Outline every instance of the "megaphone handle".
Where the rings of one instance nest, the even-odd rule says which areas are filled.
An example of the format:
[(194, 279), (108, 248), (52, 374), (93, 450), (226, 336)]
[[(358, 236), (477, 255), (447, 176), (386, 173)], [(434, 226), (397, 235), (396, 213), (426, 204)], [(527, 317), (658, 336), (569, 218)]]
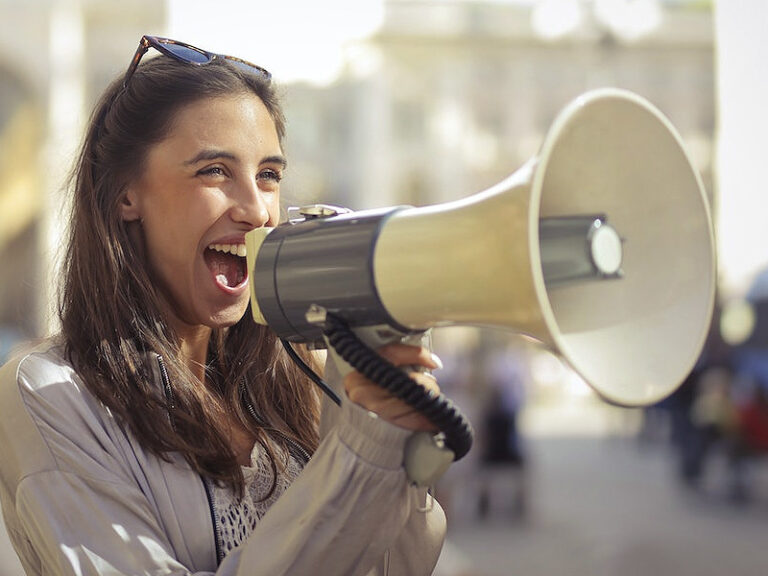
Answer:
[(355, 369), (419, 411), (437, 426), (444, 435), (445, 446), (453, 453), (453, 459), (458, 460), (465, 456), (471, 447), (473, 439), (473, 431), (470, 423), (457, 407), (444, 395), (424, 388), (416, 382), (404, 371), (379, 356), (373, 349), (363, 342), (343, 320), (328, 313), (325, 324), (324, 335), (330, 350)]
[[(445, 445), (444, 432), (438, 435), (428, 432), (415, 432), (408, 439), (404, 448), (403, 466), (410, 481), (418, 486), (434, 487), (453, 461), (459, 459), (454, 451)], [(388, 363), (374, 352), (372, 347), (377, 347), (395, 341), (390, 338), (381, 338), (376, 329), (354, 328), (354, 335), (361, 339), (360, 344), (383, 363)], [(334, 364), (340, 375), (345, 376), (355, 368), (341, 356), (326, 336), (326, 342), (330, 359)], [(408, 336), (397, 340), (412, 344), (423, 344), (427, 334)], [(466, 449), (462, 449), (462, 456), (471, 444), (472, 432), (468, 421), (461, 415), (463, 420), (462, 427), (469, 431), (469, 442)], [(409, 385), (419, 386), (407, 376), (403, 368), (398, 368), (390, 365), (392, 369), (404, 374), (410, 381)], [(464, 437), (467, 432), (460, 432), (458, 437)]]
[[(414, 483), (423, 487), (429, 487), (434, 486), (453, 461), (455, 456), (454, 452), (445, 446), (443, 439), (429, 432), (419, 432), (411, 435), (408, 439), (404, 448), (404, 458), (403, 465), (409, 479)], [(341, 399), (332, 388), (309, 367), (293, 349), (291, 343), (285, 339), (281, 339), (286, 351), (297, 364), (324, 392), (337, 405), (341, 405)], [(329, 357), (333, 365), (342, 377), (355, 369), (337, 354), (333, 346), (326, 342), (328, 346)], [(388, 339), (380, 341), (381, 345), (393, 341)]]

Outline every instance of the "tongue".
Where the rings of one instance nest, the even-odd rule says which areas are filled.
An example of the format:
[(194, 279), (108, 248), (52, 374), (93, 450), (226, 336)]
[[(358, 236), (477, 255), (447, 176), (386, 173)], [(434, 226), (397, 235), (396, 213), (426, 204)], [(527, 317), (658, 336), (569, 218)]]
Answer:
[(211, 250), (205, 250), (205, 260), (207, 265), (213, 274), (217, 282), (222, 285), (230, 287), (238, 285), (244, 281), (245, 277), (245, 266), (244, 259), (234, 255)]

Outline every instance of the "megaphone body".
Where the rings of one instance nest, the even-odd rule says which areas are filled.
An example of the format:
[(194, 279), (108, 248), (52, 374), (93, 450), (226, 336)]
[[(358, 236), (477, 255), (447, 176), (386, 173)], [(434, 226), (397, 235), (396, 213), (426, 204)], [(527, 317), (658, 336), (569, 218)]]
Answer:
[(321, 340), (321, 332), (311, 310), (331, 311), (353, 326), (385, 327), (402, 334), (448, 325), (498, 326), (536, 338), (562, 356), (603, 398), (615, 404), (637, 406), (655, 403), (674, 390), (691, 370), (702, 348), (711, 319), (715, 290), (715, 255), (709, 206), (699, 177), (686, 154), (681, 139), (667, 119), (643, 98), (623, 90), (603, 89), (587, 93), (564, 108), (548, 133), (539, 154), (503, 181), (489, 189), (457, 201), (423, 207), (396, 207), (319, 217), (311, 216), (270, 229), (257, 229), (246, 236), (253, 314), (257, 322), (269, 324), (284, 339), (303, 342)]

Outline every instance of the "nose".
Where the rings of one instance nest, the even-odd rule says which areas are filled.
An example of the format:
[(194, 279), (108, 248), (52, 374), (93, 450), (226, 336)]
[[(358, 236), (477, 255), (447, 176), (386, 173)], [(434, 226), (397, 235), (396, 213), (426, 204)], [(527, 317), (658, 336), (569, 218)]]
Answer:
[(251, 228), (256, 228), (268, 225), (275, 225), (276, 223), (271, 222), (271, 196), (261, 191), (256, 183), (249, 183), (238, 187), (236, 194), (232, 197), (231, 217), (236, 222), (245, 224)]

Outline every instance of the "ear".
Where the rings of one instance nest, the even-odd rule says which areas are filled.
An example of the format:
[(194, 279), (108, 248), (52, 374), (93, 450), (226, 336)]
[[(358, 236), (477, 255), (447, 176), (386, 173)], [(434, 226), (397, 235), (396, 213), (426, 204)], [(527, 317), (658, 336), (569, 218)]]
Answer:
[(121, 217), (124, 221), (129, 222), (139, 220), (141, 219), (142, 215), (138, 199), (138, 195), (133, 188), (129, 188), (124, 195), (120, 202)]

